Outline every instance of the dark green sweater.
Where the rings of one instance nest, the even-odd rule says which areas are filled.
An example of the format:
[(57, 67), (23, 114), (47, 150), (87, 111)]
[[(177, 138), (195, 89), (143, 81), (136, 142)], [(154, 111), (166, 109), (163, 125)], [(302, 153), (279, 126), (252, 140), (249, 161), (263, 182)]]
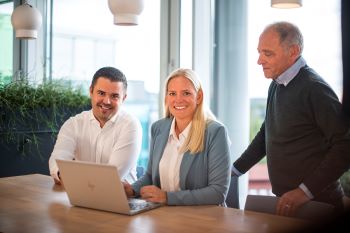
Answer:
[(315, 197), (324, 192), (336, 192), (338, 197), (342, 195), (338, 179), (350, 166), (350, 145), (349, 122), (342, 113), (341, 106), (336, 95), (328, 85), (310, 68), (305, 65), (299, 72), (295, 78), (286, 86), (272, 82), (269, 88), (265, 121), (260, 130), (248, 148), (234, 164), (235, 168), (244, 173), (267, 154), (268, 169), (273, 193), (279, 196), (286, 192), (296, 188), (303, 183)]

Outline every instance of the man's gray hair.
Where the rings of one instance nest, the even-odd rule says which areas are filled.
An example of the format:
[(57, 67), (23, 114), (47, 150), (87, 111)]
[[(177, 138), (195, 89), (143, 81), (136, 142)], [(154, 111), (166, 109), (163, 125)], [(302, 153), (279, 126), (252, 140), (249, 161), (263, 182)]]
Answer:
[(302, 54), (304, 45), (303, 38), (303, 36), (301, 32), (297, 26), (291, 23), (283, 21), (279, 22), (276, 22), (271, 24), (266, 27), (264, 31), (273, 30), (279, 34), (281, 44), (285, 46), (289, 47), (296, 44), (300, 47), (300, 54)]

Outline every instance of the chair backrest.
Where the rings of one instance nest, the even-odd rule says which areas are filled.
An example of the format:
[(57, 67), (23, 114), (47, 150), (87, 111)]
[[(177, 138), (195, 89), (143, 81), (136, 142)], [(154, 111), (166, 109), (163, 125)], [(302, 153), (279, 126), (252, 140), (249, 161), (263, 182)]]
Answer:
[(231, 179), (229, 188), (228, 193), (226, 199), (226, 203), (227, 207), (235, 208), (239, 209), (239, 194), (238, 181), (238, 177), (236, 176), (231, 176)]
[[(298, 218), (313, 220), (317, 220), (328, 219), (334, 217), (335, 206), (326, 203), (314, 201), (309, 201), (299, 208), (297, 212), (295, 217)], [(247, 210), (266, 213), (272, 214), (276, 214), (276, 205), (279, 198), (275, 196), (252, 195), (248, 195), (246, 201), (245, 208), (243, 209)]]
[(144, 172), (144, 168), (140, 166), (137, 166), (136, 169), (137, 175), (137, 179), (139, 179), (142, 175), (143, 177)]

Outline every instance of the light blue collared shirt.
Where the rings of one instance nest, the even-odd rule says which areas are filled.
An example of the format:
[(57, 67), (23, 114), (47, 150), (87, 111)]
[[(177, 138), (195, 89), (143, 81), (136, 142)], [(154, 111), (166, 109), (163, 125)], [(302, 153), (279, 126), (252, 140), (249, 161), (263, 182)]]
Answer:
[[(301, 56), (295, 63), (284, 72), (275, 79), (274, 81), (282, 85), (287, 86), (290, 81), (297, 75), (301, 68), (305, 66), (306, 64), (306, 62)], [(303, 190), (306, 195), (311, 199), (315, 198), (314, 197), (312, 194), (304, 184), (305, 183), (301, 183), (299, 186), (299, 188)], [(232, 173), (238, 176), (242, 175), (242, 173), (237, 170), (233, 165), (232, 168)]]
[(301, 56), (295, 63), (280, 75), (274, 80), (279, 84), (283, 84), (281, 85), (287, 86), (290, 81), (295, 77), (300, 70), (300, 69), (306, 65), (306, 62)]

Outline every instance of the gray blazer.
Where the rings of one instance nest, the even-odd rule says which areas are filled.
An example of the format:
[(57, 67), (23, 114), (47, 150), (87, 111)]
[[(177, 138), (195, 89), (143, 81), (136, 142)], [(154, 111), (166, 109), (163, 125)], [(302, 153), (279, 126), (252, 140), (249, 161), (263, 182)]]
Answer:
[[(213, 121), (208, 124), (205, 135), (205, 144), (204, 151), (193, 155), (188, 152), (184, 154), (180, 167), (180, 185), (181, 191), (171, 192), (167, 192), (167, 205), (204, 205), (213, 204), (215, 205), (224, 204), (229, 186), (231, 169), (230, 142), (225, 126), (215, 121)], [(160, 186), (159, 164), (168, 140), (172, 119), (165, 118), (153, 123), (151, 130), (150, 156), (146, 173), (137, 181), (132, 185), (137, 195), (139, 194), (141, 186), (152, 185)]]

